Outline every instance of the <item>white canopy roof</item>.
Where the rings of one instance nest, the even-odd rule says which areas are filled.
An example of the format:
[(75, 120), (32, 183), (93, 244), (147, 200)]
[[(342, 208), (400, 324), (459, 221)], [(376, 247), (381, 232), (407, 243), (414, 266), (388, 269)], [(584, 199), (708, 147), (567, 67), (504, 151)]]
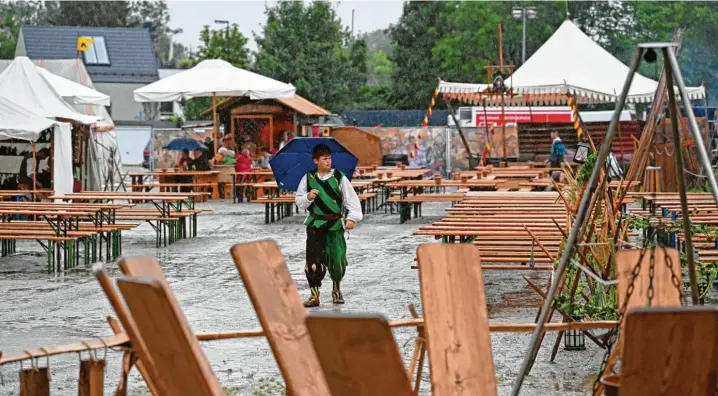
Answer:
[(99, 118), (78, 113), (66, 102), (62, 98), (52, 86), (41, 74), (37, 67), (26, 57), (17, 57), (0, 75), (0, 96), (5, 98), (37, 115), (49, 118), (60, 118), (67, 119), (84, 124), (94, 124)]
[(37, 66), (40, 73), (60, 95), (66, 102), (73, 104), (110, 106), (110, 97), (93, 89), (57, 75), (42, 67)]
[(24, 108), (15, 104), (9, 100), (0, 96), (0, 140), (5, 139), (17, 139), (31, 141), (37, 141), (41, 132), (58, 124), (58, 122), (35, 114)]
[(225, 96), (246, 96), (253, 100), (291, 97), (295, 96), (295, 89), (293, 85), (284, 83), (234, 66), (222, 60), (214, 59), (203, 61), (191, 69), (176, 74), (135, 90), (134, 95), (135, 100), (139, 102), (164, 102), (216, 95)]
[[(517, 70), (505, 82), (505, 86), (513, 88), (514, 92), (523, 95), (561, 94), (566, 95), (574, 95), (579, 103), (611, 103), (617, 101), (629, 72), (629, 68), (585, 34), (571, 20), (566, 20), (550, 38)], [(630, 103), (651, 103), (658, 86), (657, 82), (636, 73), (633, 79), (627, 100)], [(439, 88), (442, 93), (466, 94), (482, 92), (488, 86), (483, 84), (466, 84), (441, 82)], [(705, 87), (687, 87), (689, 98), (693, 100), (705, 98)]]

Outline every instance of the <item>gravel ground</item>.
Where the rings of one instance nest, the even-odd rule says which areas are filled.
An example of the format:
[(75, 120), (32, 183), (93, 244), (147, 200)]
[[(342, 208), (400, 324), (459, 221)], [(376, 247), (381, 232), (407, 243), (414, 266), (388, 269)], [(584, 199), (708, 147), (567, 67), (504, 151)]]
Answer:
[[(178, 242), (167, 248), (155, 249), (154, 231), (146, 224), (126, 233), (123, 238), (125, 255), (151, 255), (158, 259), (194, 330), (202, 332), (257, 328), (259, 324), (228, 251), (234, 243), (270, 238), (276, 240), (284, 253), (291, 273), (303, 298), (309, 293), (304, 274), (304, 237), (303, 216), (296, 215), (271, 225), (264, 225), (263, 206), (220, 201), (202, 205), (211, 207), (213, 212), (200, 216), (198, 237)], [(105, 318), (113, 313), (98, 285), (87, 269), (61, 275), (49, 275), (44, 272), (44, 256), (33, 243), (20, 243), (17, 255), (0, 259), (0, 351), (20, 351), (34, 347), (57, 345), (94, 337), (112, 335)], [(412, 232), (422, 225), (438, 220), (444, 212), (445, 204), (435, 204), (424, 207), (424, 217), (400, 226), (397, 214), (371, 214), (348, 236), (349, 266), (344, 283), (345, 305), (336, 307), (329, 303), (330, 281), (323, 286), (324, 304), (319, 311), (378, 312), (391, 319), (409, 319), (409, 303), (421, 306), (417, 272), (410, 267), (419, 243), (434, 243), (431, 239), (412, 236)], [(272, 395), (281, 393), (281, 377), (265, 339), (245, 339), (208, 342), (202, 344), (221, 383), (237, 395)], [(579, 352), (560, 351), (555, 363), (548, 362), (555, 335), (548, 334), (532, 371), (525, 381), (522, 395), (585, 395), (598, 368), (603, 351), (587, 341), (587, 350)], [(520, 276), (527, 275), (540, 284), (545, 284), (549, 274), (523, 271), (488, 271), (484, 274), (491, 321), (495, 323), (533, 323), (540, 300)], [(493, 333), (491, 339), (500, 395), (508, 394), (519, 369), (531, 334)], [(50, 360), (53, 395), (73, 395), (77, 393), (78, 355), (54, 357)], [(0, 395), (18, 395), (18, 364), (0, 367), (4, 382), (0, 387)], [(118, 381), (120, 353), (110, 350), (107, 354), (106, 394), (111, 394)], [(398, 329), (395, 335), (406, 362), (410, 360), (416, 330)], [(144, 384), (134, 370), (130, 383), (131, 394), (143, 394)], [(112, 277), (120, 276), (117, 264), (106, 264)], [(423, 394), (429, 394), (428, 369), (424, 373)]]

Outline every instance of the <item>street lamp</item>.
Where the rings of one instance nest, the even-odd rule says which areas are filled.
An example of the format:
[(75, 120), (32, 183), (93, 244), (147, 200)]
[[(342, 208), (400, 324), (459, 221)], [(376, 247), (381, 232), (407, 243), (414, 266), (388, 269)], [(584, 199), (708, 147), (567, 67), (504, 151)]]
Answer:
[(513, 19), (517, 20), (521, 19), (523, 21), (522, 38), (522, 64), (525, 63), (526, 57), (526, 25), (527, 19), (535, 19), (537, 14), (536, 7), (514, 7), (512, 10), (512, 15)]
[(230, 26), (229, 21), (225, 20), (215, 20), (214, 22), (217, 24), (222, 24), (226, 25), (226, 61), (230, 63), (230, 49), (229, 32)]

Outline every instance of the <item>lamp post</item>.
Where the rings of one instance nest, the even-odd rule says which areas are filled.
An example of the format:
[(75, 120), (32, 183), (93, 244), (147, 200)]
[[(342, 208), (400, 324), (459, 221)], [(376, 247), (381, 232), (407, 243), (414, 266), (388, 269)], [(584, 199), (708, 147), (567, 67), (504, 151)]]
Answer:
[(229, 32), (230, 26), (229, 21), (225, 20), (215, 20), (214, 22), (217, 24), (222, 24), (226, 25), (226, 61), (230, 63), (230, 47), (229, 36), (230, 30)]
[(537, 14), (535, 7), (514, 7), (512, 10), (512, 15), (513, 19), (517, 20), (521, 19), (523, 24), (522, 33), (522, 64), (525, 63), (526, 57), (526, 25), (527, 19), (535, 19)]

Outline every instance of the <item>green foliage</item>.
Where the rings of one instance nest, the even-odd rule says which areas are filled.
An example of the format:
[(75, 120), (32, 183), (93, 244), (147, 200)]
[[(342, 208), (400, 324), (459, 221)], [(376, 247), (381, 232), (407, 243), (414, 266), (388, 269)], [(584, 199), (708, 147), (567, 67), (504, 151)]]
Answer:
[[(200, 114), (212, 106), (212, 97), (198, 97), (183, 101), (183, 112), (186, 120), (207, 120), (212, 118), (212, 115), (210, 114), (203, 116)], [(218, 96), (217, 101), (219, 103), (221, 99)]]
[(351, 39), (347, 30), (341, 23), (332, 5), (325, 1), (316, 1), (309, 3), (286, 1), (281, 1), (274, 6), (266, 8), (267, 22), (263, 27), (262, 36), (254, 35), (258, 48), (256, 63), (258, 71), (262, 74), (284, 82), (291, 83), (296, 87), (297, 93), (322, 106), (337, 111), (345, 109), (365, 83), (367, 71), (366, 64), (366, 43), (362, 40)]
[(227, 52), (227, 34), (226, 29), (210, 29), (209, 25), (205, 25), (200, 33), (200, 39), (203, 43), (198, 49), (197, 55), (195, 59), (198, 62), (207, 59), (222, 59), (240, 68), (248, 68), (249, 62), (249, 51), (246, 46), (248, 39), (240, 32), (237, 24), (232, 24), (229, 31), (229, 55)]
[(57, 7), (53, 6), (53, 10), (48, 16), (49, 22), (54, 25), (71, 26), (106, 27), (129, 27), (133, 22), (131, 13), (132, 5), (130, 1), (86, 1), (64, 0), (57, 2)]
[(590, 154), (586, 157), (584, 164), (579, 168), (579, 172), (576, 180), (579, 186), (583, 186), (588, 180), (595, 166), (597, 157), (597, 153), (595, 151)]
[(398, 109), (422, 109), (428, 106), (439, 76), (438, 64), (433, 57), (432, 52), (439, 38), (439, 31), (442, 14), (459, 3), (439, 2), (412, 2), (404, 3), (403, 12), (398, 22), (391, 29), (391, 36), (395, 44), (392, 53), (391, 58), (394, 63), (394, 75), (392, 81), (392, 90), (393, 102)]
[(393, 65), (387, 54), (383, 51), (380, 50), (373, 53), (367, 61), (367, 66), (369, 74), (368, 77), (368, 85), (383, 85), (390, 84), (393, 71)]

